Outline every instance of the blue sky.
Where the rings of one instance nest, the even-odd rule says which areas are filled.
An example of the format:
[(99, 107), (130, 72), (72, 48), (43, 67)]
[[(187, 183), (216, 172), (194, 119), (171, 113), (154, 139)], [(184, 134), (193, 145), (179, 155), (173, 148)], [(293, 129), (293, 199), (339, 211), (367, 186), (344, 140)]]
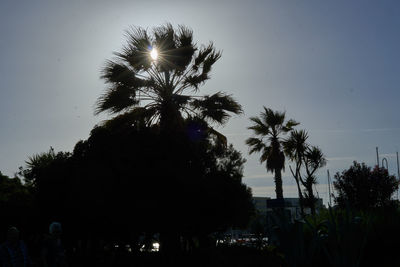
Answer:
[[(390, 173), (396, 173), (395, 153), (400, 147), (400, 119), (397, 115), (397, 103), (399, 99), (400, 69), (400, 3), (396, 1), (161, 1), (14, 1), (2, 0), (0, 4), (0, 171), (11, 176), (22, 165), (29, 155), (47, 150), (51, 145), (57, 150), (71, 151), (78, 140), (87, 138), (91, 128), (106, 117), (93, 115), (93, 103), (105, 87), (99, 76), (106, 59), (111, 59), (113, 51), (118, 51), (124, 43), (124, 30), (132, 25), (150, 28), (168, 22), (187, 25), (193, 29), (197, 44), (206, 44), (211, 40), (224, 54), (213, 70), (212, 79), (201, 89), (206, 93), (221, 90), (232, 94), (243, 105), (245, 114), (234, 118), (221, 130), (247, 159), (244, 181), (251, 187), (256, 195), (274, 196), (271, 177), (259, 163), (256, 155), (248, 156), (244, 140), (250, 136), (248, 118), (259, 114), (263, 105), (276, 110), (286, 111), (288, 116), (301, 122), (300, 128), (309, 130), (310, 142), (321, 147), (329, 161), (327, 167), (321, 170), (319, 180), (323, 192), (327, 168), (333, 173), (349, 167), (354, 159), (375, 165), (375, 147), (379, 146), (381, 153), (388, 158)], [(287, 171), (284, 175), (285, 196), (296, 196), (290, 189), (293, 180)]]

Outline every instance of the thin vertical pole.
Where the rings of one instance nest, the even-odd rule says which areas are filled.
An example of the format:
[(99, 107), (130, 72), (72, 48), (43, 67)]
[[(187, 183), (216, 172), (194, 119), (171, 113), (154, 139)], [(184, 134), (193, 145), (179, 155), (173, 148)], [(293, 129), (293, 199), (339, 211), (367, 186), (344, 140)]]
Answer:
[[(400, 176), (399, 161), (399, 156), (398, 152), (396, 152), (397, 160), (397, 168), (398, 178), (400, 181)], [(400, 190), (397, 190), (397, 199), (399, 199), (399, 192), (398, 191)]]
[(379, 160), (378, 147), (376, 147), (376, 151), (377, 161), (377, 165), (379, 168)]
[(331, 184), (330, 180), (330, 176), (329, 169), (327, 170), (328, 180), (328, 185), (329, 199), (329, 206), (331, 206), (331, 197), (330, 182)]

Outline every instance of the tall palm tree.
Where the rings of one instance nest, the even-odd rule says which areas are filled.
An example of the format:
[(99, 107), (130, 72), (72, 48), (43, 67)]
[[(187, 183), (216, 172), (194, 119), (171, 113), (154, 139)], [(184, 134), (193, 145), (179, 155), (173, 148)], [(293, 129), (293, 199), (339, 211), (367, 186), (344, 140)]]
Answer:
[[(103, 94), (97, 100), (95, 113), (107, 112), (132, 121), (140, 121), (146, 125), (158, 124), (163, 132), (169, 133), (181, 129), (184, 119), (196, 117), (201, 119), (208, 123), (224, 124), (232, 114), (238, 114), (242, 112), (241, 105), (233, 99), (230, 95), (220, 92), (210, 95), (199, 95), (199, 89), (210, 77), (210, 72), (214, 64), (221, 56), (221, 52), (215, 50), (213, 44), (198, 47), (193, 41), (193, 31), (185, 26), (179, 26), (175, 29), (170, 23), (156, 28), (151, 31), (138, 27), (126, 30), (127, 43), (120, 52), (114, 53), (116, 58), (108, 61), (102, 71), (102, 77), (109, 86)], [(218, 133), (210, 128), (213, 133)]]
[(275, 112), (269, 108), (263, 107), (265, 112), (261, 112), (259, 117), (251, 117), (250, 119), (254, 124), (247, 129), (253, 130), (254, 134), (260, 137), (252, 137), (247, 139), (246, 143), (250, 148), (249, 154), (256, 152), (261, 152), (260, 163), (266, 162), (267, 171), (274, 173), (275, 189), (277, 199), (283, 199), (282, 177), (281, 173), (285, 165), (285, 156), (282, 147), (282, 136), (292, 130), (294, 126), (298, 125), (299, 123), (291, 119), (285, 122), (285, 112)]

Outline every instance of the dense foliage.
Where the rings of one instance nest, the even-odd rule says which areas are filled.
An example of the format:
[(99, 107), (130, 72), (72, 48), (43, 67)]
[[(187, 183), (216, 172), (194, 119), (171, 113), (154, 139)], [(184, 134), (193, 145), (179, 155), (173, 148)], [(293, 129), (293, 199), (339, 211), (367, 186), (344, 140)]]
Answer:
[(363, 163), (362, 164), (355, 162), (349, 169), (335, 175), (335, 180), (333, 183), (338, 195), (335, 198), (335, 202), (341, 207), (349, 206), (356, 209), (369, 209), (388, 206), (392, 203), (391, 198), (392, 194), (398, 189), (399, 183), (395, 176), (389, 174), (386, 168), (376, 166), (376, 167), (372, 169)]
[(136, 127), (124, 126), (113, 121), (105, 125), (94, 128), (88, 140), (78, 142), (72, 154), (64, 153), (55, 154), (52, 150), (32, 158), (29, 167), (22, 172), (32, 187), (40, 208), (41, 220), (45, 221), (58, 220), (66, 223), (67, 228), (74, 229), (72, 236), (89, 236), (114, 240), (134, 241), (141, 233), (171, 233), (186, 237), (189, 241), (196, 237), (205, 236), (216, 231), (223, 231), (229, 227), (245, 227), (253, 211), (250, 189), (241, 182), (244, 160), (239, 153), (230, 146), (219, 145), (207, 137), (207, 131), (202, 130), (204, 125), (198, 121), (186, 121), (187, 132), (181, 136), (167, 137), (159, 134), (157, 127), (145, 127), (140, 129)]
[(33, 213), (34, 201), (33, 197), (28, 187), (24, 186), (21, 182), (17, 177), (11, 178), (5, 175), (0, 172), (0, 209), (1, 213), (0, 228), (0, 233), (4, 233), (5, 229), (11, 225), (16, 224), (20, 225), (30, 230), (31, 228), (28, 222), (28, 220)]

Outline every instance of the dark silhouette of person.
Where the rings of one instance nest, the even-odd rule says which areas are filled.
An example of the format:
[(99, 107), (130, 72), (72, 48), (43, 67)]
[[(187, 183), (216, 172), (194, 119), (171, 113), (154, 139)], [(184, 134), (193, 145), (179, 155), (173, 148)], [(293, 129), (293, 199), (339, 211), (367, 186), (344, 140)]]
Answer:
[(61, 224), (57, 222), (52, 222), (49, 227), (49, 235), (44, 238), (41, 254), (44, 267), (64, 267), (68, 266), (66, 260), (65, 251), (61, 241), (61, 237), (62, 231)]
[(0, 246), (0, 259), (2, 267), (21, 267), (32, 266), (29, 258), (27, 249), (25, 243), (20, 239), (20, 235), (19, 230), (15, 227), (10, 227), (7, 231), (6, 237), (6, 241)]

